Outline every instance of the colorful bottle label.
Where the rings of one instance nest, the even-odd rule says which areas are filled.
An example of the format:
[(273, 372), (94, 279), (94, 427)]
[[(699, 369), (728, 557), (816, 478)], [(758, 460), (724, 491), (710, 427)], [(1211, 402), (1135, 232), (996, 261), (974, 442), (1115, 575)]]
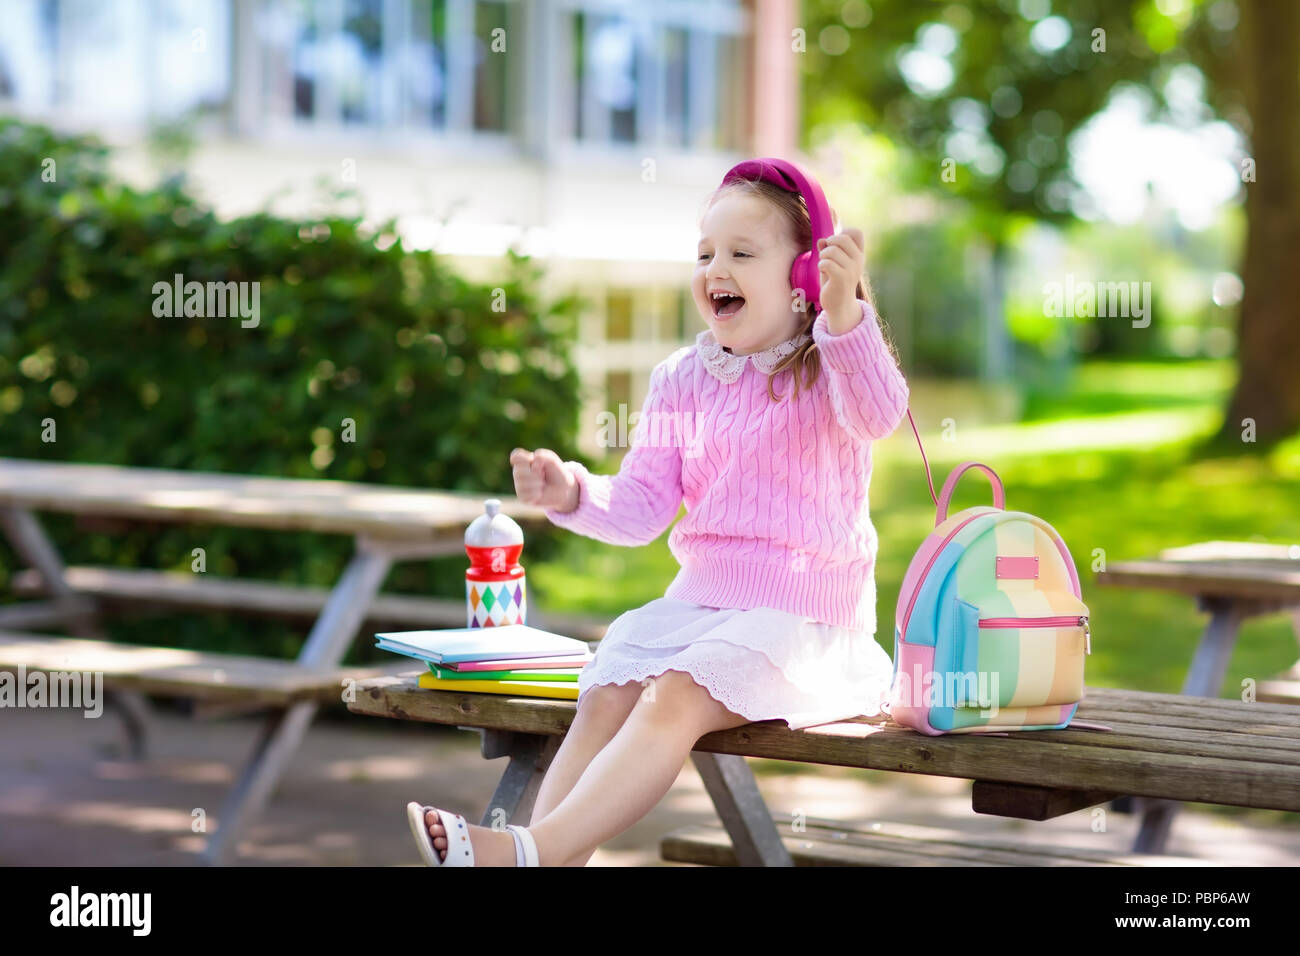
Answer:
[(518, 560), (522, 550), (522, 544), (486, 547), (467, 546), (466, 550), (470, 558), (471, 566), (466, 573), (467, 627), (487, 627), (526, 623), (526, 575)]

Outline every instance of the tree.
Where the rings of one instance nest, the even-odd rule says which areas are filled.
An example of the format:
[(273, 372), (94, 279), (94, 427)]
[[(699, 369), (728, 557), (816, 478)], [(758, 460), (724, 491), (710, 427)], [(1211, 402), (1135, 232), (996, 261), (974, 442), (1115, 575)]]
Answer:
[[(1238, 380), (1214, 444), (1240, 443), (1244, 419), (1253, 422), (1257, 448), (1265, 448), (1300, 430), (1300, 302), (1288, 286), (1300, 255), (1300, 2), (1283, 0), (970, 0), (966, 3), (810, 0), (804, 5), (808, 55), (803, 58), (805, 111), (810, 127), (839, 120), (857, 121), (888, 134), (917, 153), (916, 181), (899, 187), (945, 190), (969, 203), (983, 224), (999, 262), (1013, 221), (1022, 215), (1057, 223), (1071, 219), (1068, 138), (1099, 111), (1122, 84), (1138, 84), (1150, 91), (1161, 116), (1172, 112), (1164, 91), (1173, 70), (1191, 65), (1205, 78), (1205, 100), (1217, 116), (1237, 128), (1250, 146), (1241, 166), (1248, 228), (1241, 268), (1245, 289), (1238, 320)], [(906, 58), (930, 71), (936, 80), (929, 88), (910, 86), (900, 65)], [(942, 173), (955, 167), (959, 173), (952, 182)]]
[(1300, 302), (1292, 285), (1300, 259), (1300, 5), (1290, 0), (1243, 0), (1239, 54), (1219, 82), (1244, 91), (1256, 180), (1248, 185), (1246, 204), (1248, 225), (1242, 270), (1244, 290), (1238, 321), (1238, 380), (1216, 441), (1220, 445), (1241, 441), (1241, 433), (1253, 422), (1260, 445), (1265, 448), (1300, 429)]

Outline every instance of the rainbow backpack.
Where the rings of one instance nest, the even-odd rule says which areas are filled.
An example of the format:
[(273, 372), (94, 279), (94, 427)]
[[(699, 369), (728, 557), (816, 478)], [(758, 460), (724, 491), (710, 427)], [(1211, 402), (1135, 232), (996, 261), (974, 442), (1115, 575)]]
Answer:
[[(1029, 513), (1005, 510), (1003, 486), (995, 471), (981, 463), (968, 460), (952, 471), (936, 499), (926, 461), (931, 496), (937, 507), (936, 524), (911, 561), (902, 584), (896, 611), (893, 682), (885, 709), (896, 722), (928, 735), (1061, 729), (1069, 725), (1084, 694), (1084, 660), (1090, 652), (1089, 610), (1082, 600), (1077, 568), (1064, 541), (1046, 521)], [(994, 506), (975, 506), (948, 516), (948, 506), (958, 478), (971, 467), (985, 471), (993, 487)]]

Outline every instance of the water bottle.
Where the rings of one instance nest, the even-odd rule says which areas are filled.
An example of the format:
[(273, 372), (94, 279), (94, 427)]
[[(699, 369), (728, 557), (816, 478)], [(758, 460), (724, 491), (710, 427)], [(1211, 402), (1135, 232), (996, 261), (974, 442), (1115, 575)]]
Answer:
[(466, 573), (467, 628), (500, 626), (526, 623), (526, 584), (524, 568), (518, 563), (523, 547), (523, 531), (516, 522), (500, 511), (501, 500), (489, 499), (485, 501), (485, 514), (479, 516), (467, 527), (464, 542), (471, 563)]

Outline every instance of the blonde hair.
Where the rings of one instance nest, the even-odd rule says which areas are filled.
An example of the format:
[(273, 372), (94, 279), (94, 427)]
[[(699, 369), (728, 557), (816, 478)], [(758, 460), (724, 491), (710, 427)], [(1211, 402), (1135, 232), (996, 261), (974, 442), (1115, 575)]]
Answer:
[[(732, 189), (767, 201), (780, 212), (797, 249), (801, 252), (809, 250), (812, 246), (811, 220), (802, 194), (760, 179), (738, 179), (723, 184), (712, 194), (705, 207), (705, 212)], [(775, 401), (780, 397), (773, 390), (773, 382), (779, 373), (789, 369), (794, 383), (794, 397), (798, 396), (801, 374), (804, 388), (811, 388), (820, 375), (821, 367), (819, 351), (811, 336), (811, 330), (819, 312), (804, 302), (800, 309), (791, 309), (804, 315), (796, 334), (805, 333), (810, 336), (796, 351), (786, 356), (776, 364), (769, 379), (767, 388), (770, 400)], [(869, 303), (875, 311), (872, 289), (868, 280), (860, 275), (856, 290), (856, 297)], [(886, 341), (897, 360), (896, 352), (886, 335)], [(881, 319), (882, 333), (885, 328)]]

